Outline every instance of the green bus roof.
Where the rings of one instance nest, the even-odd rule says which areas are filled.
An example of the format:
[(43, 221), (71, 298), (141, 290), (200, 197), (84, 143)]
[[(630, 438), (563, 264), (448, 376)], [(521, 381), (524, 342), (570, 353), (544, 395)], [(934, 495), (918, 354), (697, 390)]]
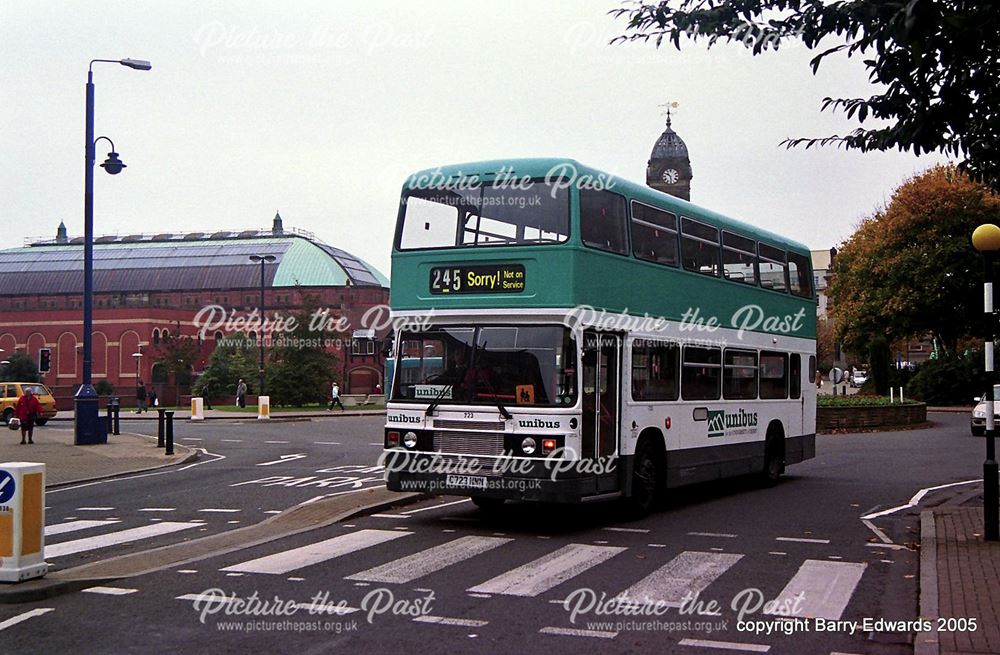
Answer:
[(811, 252), (806, 245), (766, 230), (626, 179), (591, 167), (569, 158), (522, 158), (502, 160), (488, 160), (450, 165), (420, 171), (411, 175), (404, 185), (404, 190), (419, 188), (421, 184), (440, 185), (475, 179), (483, 183), (491, 183), (502, 170), (511, 179), (529, 178), (534, 180), (543, 179), (557, 171), (562, 173), (575, 171), (579, 179), (588, 176), (596, 180), (610, 180), (613, 185), (604, 188), (636, 200), (667, 209), (677, 214), (706, 221), (722, 229), (737, 232), (747, 237), (808, 256)]

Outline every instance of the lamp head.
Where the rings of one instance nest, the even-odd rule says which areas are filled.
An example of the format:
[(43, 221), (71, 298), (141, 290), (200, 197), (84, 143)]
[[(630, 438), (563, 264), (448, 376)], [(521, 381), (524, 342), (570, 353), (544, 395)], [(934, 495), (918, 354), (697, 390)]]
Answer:
[(1000, 250), (1000, 227), (993, 224), (983, 224), (976, 228), (972, 235), (972, 244), (977, 251), (994, 253)]
[(126, 59), (122, 59), (119, 63), (124, 66), (137, 70), (151, 70), (151, 63), (146, 60)]
[(112, 175), (118, 175), (126, 166), (119, 158), (119, 154), (113, 151), (108, 154), (107, 159), (100, 166), (106, 170), (106, 172)]

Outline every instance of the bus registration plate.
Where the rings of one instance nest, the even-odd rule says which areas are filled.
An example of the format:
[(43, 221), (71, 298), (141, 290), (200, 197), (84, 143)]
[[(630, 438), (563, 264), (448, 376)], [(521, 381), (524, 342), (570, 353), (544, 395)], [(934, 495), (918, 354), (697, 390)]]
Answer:
[(487, 488), (487, 478), (482, 476), (454, 475), (447, 475), (446, 480), (446, 486), (450, 488), (470, 488), (484, 490)]
[(435, 267), (430, 270), (429, 289), (432, 294), (488, 294), (519, 293), (525, 291), (525, 267), (520, 264), (498, 264), (494, 265), (459, 266), (451, 267)]

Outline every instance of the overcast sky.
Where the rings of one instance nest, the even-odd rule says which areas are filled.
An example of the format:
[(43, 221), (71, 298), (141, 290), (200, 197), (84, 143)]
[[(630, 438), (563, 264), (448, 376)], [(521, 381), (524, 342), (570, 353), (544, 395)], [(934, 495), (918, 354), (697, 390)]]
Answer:
[[(53, 237), (60, 219), (74, 236), (83, 232), (84, 93), (88, 60), (131, 58), (152, 60), (153, 70), (143, 73), (112, 64), (95, 64), (96, 134), (110, 136), (128, 169), (116, 177), (95, 173), (96, 234), (268, 228), (277, 209), (288, 227), (299, 227), (365, 259), (387, 274), (399, 188), (410, 172), (445, 164), (506, 157), (565, 156), (641, 183), (652, 145), (663, 129), (662, 102), (679, 102), (673, 126), (688, 145), (693, 168), (692, 201), (822, 249), (844, 240), (904, 179), (944, 158), (896, 153), (849, 153), (835, 148), (786, 150), (778, 144), (787, 137), (845, 134), (853, 123), (819, 111), (824, 96), (868, 96), (872, 93), (860, 62), (832, 60), (814, 77), (807, 64), (811, 54), (799, 44), (756, 58), (736, 45), (705, 50), (702, 44), (656, 50), (650, 45), (608, 46), (625, 23), (606, 15), (618, 0), (481, 2), (291, 1), (52, 2), (0, 0), (0, 134), (3, 247), (17, 246), (30, 236)], [(98, 164), (108, 152), (104, 141), (98, 147)]]

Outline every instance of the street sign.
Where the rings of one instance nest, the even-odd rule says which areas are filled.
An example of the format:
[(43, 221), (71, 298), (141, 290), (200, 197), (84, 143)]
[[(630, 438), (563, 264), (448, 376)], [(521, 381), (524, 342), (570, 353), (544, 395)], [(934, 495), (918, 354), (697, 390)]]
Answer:
[(45, 493), (44, 489), (45, 465), (37, 463), (9, 462), (0, 464), (0, 582), (17, 582), (46, 575), (48, 567), (44, 560)]

